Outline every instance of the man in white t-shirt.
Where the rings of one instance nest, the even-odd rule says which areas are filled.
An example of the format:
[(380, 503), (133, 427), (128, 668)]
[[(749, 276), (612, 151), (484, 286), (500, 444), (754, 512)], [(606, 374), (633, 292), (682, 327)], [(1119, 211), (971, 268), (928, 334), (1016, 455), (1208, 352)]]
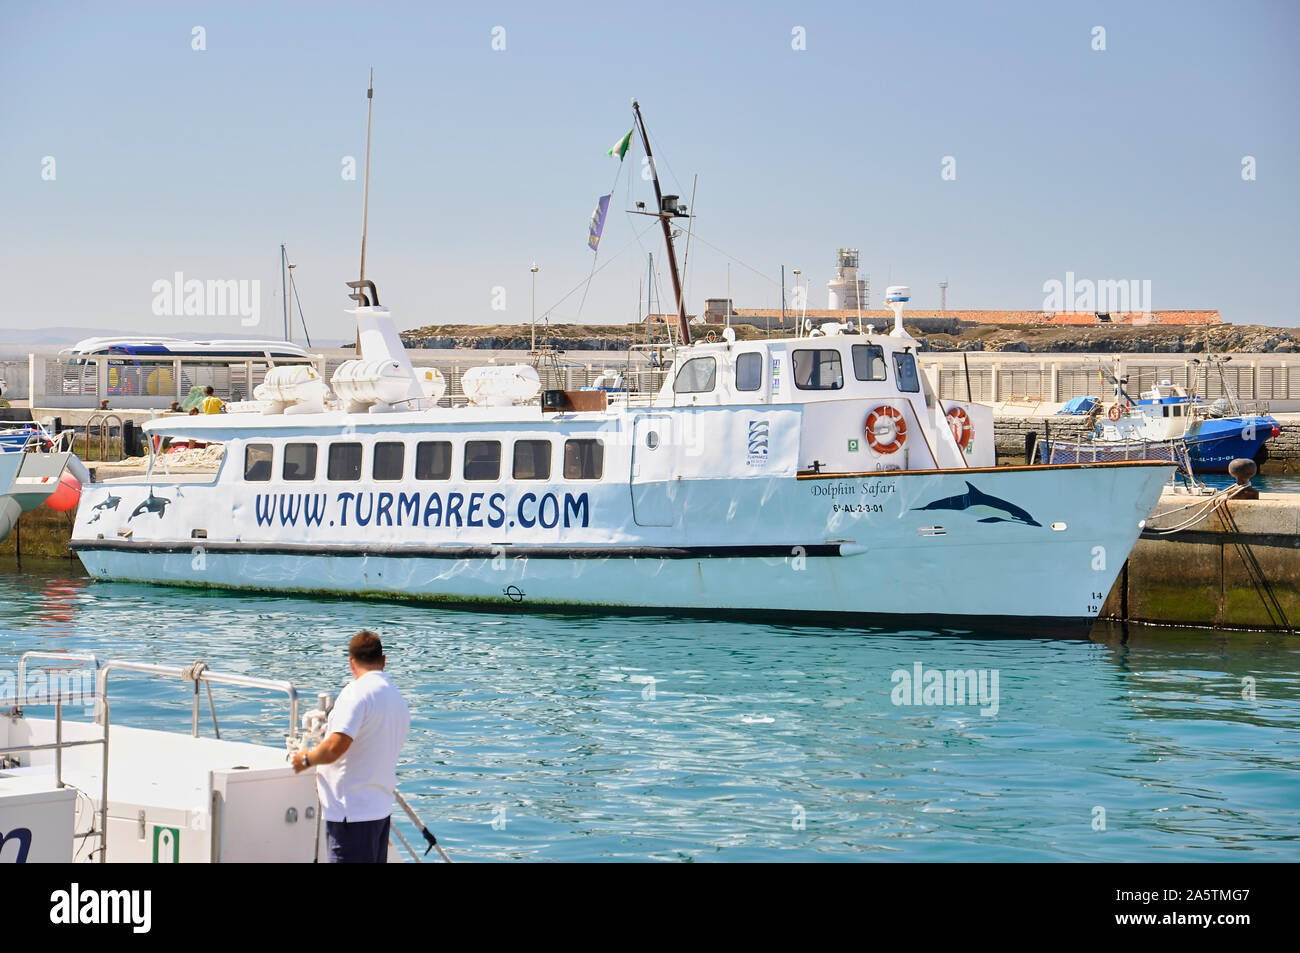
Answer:
[(327, 846), (330, 862), (385, 862), (396, 782), (395, 767), (409, 728), (409, 707), (384, 670), (386, 661), (379, 635), (363, 629), (349, 642), (349, 666), (355, 679), (341, 691), (327, 721), (326, 738), (318, 747), (298, 751), (291, 759), (296, 772), (317, 766), (317, 787), (326, 826)]

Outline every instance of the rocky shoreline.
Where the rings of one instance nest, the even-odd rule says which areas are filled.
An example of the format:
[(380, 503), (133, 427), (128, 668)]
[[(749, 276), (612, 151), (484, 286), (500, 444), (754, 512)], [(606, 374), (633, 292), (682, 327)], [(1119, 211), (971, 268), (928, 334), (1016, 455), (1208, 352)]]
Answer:
[[(925, 352), (1104, 353), (1252, 353), (1300, 353), (1300, 333), (1297, 329), (1246, 325), (1184, 326), (1038, 327), (945, 322), (943, 331), (936, 333), (928, 318), (924, 323), (906, 324)], [(531, 346), (528, 326), (504, 325), (489, 326), (445, 325), (408, 330), (401, 335), (404, 346), (414, 349), (526, 350)], [(618, 351), (645, 340), (643, 325), (572, 325), (538, 327), (538, 341), (562, 351)], [(766, 337), (766, 331), (748, 324), (733, 325), (740, 341)], [(698, 325), (693, 329), (699, 338), (711, 331), (720, 335), (719, 327)]]

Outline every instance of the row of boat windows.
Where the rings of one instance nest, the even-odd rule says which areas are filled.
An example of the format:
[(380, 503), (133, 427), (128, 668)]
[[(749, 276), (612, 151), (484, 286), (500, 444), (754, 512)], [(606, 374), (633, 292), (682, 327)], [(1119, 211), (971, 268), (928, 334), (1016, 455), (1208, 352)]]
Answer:
[[(842, 390), (845, 381), (841, 352), (837, 349), (797, 349), (792, 352), (793, 378), (796, 388), (804, 390)], [(679, 393), (709, 393), (716, 388), (718, 371), (716, 358), (711, 356), (692, 358), (683, 364), (674, 381), (674, 392)], [(855, 378), (859, 381), (887, 381), (886, 364), (883, 348), (875, 345), (852, 345), (851, 353)], [(763, 387), (764, 364), (763, 355), (757, 351), (738, 354), (735, 366), (735, 390), (741, 392), (759, 391)], [(903, 392), (917, 392), (921, 389), (914, 355), (909, 352), (897, 352), (893, 355), (898, 389)]]
[[(564, 480), (600, 480), (603, 475), (604, 442), (598, 439), (569, 439), (564, 442), (562, 471)], [(512, 446), (511, 474), (515, 480), (550, 480), (552, 465), (552, 441), (545, 439), (519, 439)], [(463, 445), (461, 475), (466, 481), (493, 481), (501, 479), (502, 442), (494, 440), (467, 440)], [(415, 445), (413, 478), (418, 481), (450, 480), (453, 469), (453, 444), (448, 441), (422, 441)], [(370, 465), (370, 479), (379, 482), (402, 481), (406, 475), (407, 444), (399, 441), (380, 441), (373, 444)], [(326, 478), (330, 481), (358, 481), (362, 478), (364, 449), (360, 442), (333, 442), (327, 448)], [(285, 443), (281, 456), (280, 475), (284, 481), (312, 481), (316, 479), (319, 446), (316, 442)], [(275, 446), (268, 443), (250, 443), (245, 446), (244, 479), (250, 482), (269, 482), (274, 472)]]

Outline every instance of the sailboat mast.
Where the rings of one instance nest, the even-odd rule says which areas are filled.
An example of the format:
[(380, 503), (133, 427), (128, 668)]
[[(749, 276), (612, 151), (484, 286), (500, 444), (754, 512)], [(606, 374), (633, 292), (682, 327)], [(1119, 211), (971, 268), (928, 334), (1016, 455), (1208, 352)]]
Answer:
[(367, 134), (364, 183), (363, 192), (363, 226), (361, 246), (360, 271), (359, 278), (364, 283), (365, 277), (366, 243), (368, 219), (368, 200), (369, 172), (371, 148), (371, 124), (373, 109), (373, 68), (371, 68), (367, 96), (368, 101), (367, 120)]
[(653, 310), (653, 291), (654, 283), (653, 260), (653, 252), (648, 252), (648, 266), (646, 282), (646, 312), (647, 316), (646, 323), (646, 343), (648, 346), (651, 342), (651, 330)]
[(651, 172), (656, 199), (657, 211), (663, 231), (677, 309), (677, 316), (680, 339), (683, 344), (691, 344), (691, 339), (689, 325), (686, 314), (679, 272), (672, 237), (670, 220), (677, 215), (676, 207), (671, 209), (665, 208), (660, 184), (645, 126), (638, 102), (634, 99), (632, 103)]
[(283, 324), (286, 330), (285, 333), (287, 340), (289, 327), (288, 298), (287, 265), (287, 256), (285, 244), (281, 243), (281, 250), (282, 291), (283, 307)]

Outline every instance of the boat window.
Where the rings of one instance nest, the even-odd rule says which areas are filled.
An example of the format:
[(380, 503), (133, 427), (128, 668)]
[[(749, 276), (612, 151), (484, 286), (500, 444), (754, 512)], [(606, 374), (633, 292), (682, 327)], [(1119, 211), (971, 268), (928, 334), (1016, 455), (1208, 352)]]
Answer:
[(287, 481), (310, 481), (315, 480), (317, 455), (317, 445), (313, 443), (290, 443), (285, 445), (284, 457), (282, 467), (282, 478)]
[(513, 478), (520, 480), (544, 480), (550, 478), (551, 458), (551, 442), (547, 440), (518, 440), (514, 443)]
[(898, 352), (894, 354), (894, 359), (898, 389), (903, 392), (918, 392), (921, 388), (914, 354), (907, 352)]
[(679, 393), (703, 393), (713, 391), (716, 381), (716, 360), (712, 357), (699, 357), (686, 361), (681, 367), (674, 381), (674, 392)]
[(465, 445), (465, 456), (463, 473), (466, 480), (499, 480), (500, 472), (501, 446), (500, 441), (467, 441)]
[(805, 349), (793, 351), (794, 380), (797, 388), (810, 390), (839, 389), (843, 388), (843, 373), (840, 352), (835, 349), (821, 349), (813, 350)]
[(855, 376), (858, 381), (883, 381), (887, 379), (883, 347), (875, 345), (853, 345), (852, 354)]
[(420, 480), (446, 480), (450, 478), (452, 449), (451, 443), (443, 441), (426, 441), (418, 443), (415, 468), (415, 479)]
[(761, 388), (763, 359), (761, 354), (757, 352), (749, 352), (738, 355), (736, 365), (736, 391), (756, 391)]
[(327, 478), (332, 481), (352, 481), (359, 480), (361, 475), (362, 453), (362, 445), (358, 443), (334, 443), (330, 445)]
[(273, 448), (271, 444), (257, 443), (246, 445), (245, 453), (244, 480), (249, 481), (263, 482), (271, 480), (272, 470)]
[(564, 479), (569, 480), (600, 480), (603, 475), (603, 442), (598, 439), (571, 439), (565, 441), (564, 462)]
[(405, 445), (401, 442), (388, 441), (376, 443), (374, 447), (374, 457), (372, 465), (372, 473), (374, 481), (396, 481), (401, 480), (404, 474), (404, 453)]

